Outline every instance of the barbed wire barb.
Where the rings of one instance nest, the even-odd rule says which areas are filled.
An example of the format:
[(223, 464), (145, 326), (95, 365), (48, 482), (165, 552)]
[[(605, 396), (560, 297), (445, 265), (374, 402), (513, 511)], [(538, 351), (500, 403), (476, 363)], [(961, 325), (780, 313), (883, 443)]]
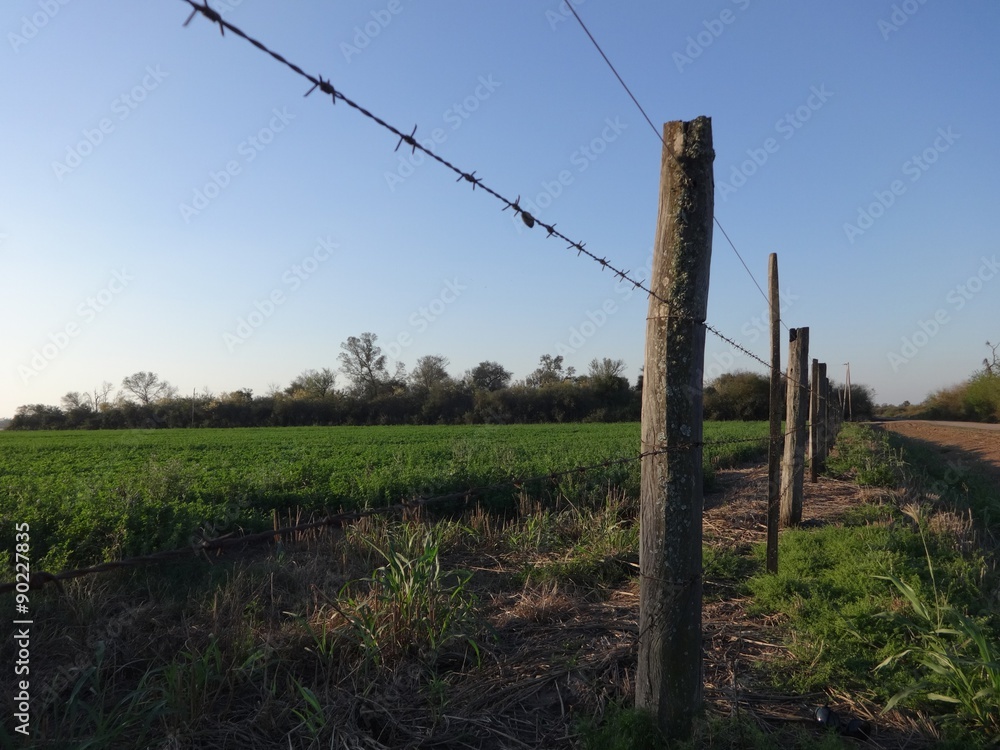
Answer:
[(322, 75), (320, 75), (317, 82), (302, 96), (307, 97), (316, 89), (319, 88), (324, 93), (328, 94), (332, 97), (334, 105), (336, 104), (337, 93), (331, 84), (331, 82), (323, 79)]
[[(410, 144), (412, 153), (419, 149), (429, 157), (455, 173), (459, 179), (465, 178), (502, 203), (505, 208), (514, 208), (529, 229), (538, 223), (548, 231), (547, 237), (555, 237), (568, 243), (569, 247), (577, 249), (577, 254), (586, 256), (604, 268), (609, 268), (620, 278), (633, 284), (633, 288), (640, 289), (672, 310), (672, 304), (662, 296), (657, 294), (644, 282), (636, 281), (604, 257), (599, 256), (586, 249), (584, 243), (575, 241), (556, 228), (554, 224), (545, 224), (519, 206), (520, 196), (517, 201), (512, 201), (484, 183), (481, 178), (476, 178), (417, 141), (414, 137), (417, 129), (416, 124), (410, 134), (406, 134), (351, 99), (340, 91), (335, 91), (333, 96), (392, 133), (399, 139), (395, 151), (404, 143)], [(303, 69), (225, 20), (205, 3), (200, 5), (193, 0), (181, 0), (192, 7), (194, 14), (200, 12), (212, 21), (248, 42), (317, 86), (326, 85), (333, 89), (332, 85), (307, 73)], [(703, 321), (692, 321), (705, 326), (708, 331), (764, 367), (769, 371), (773, 369), (771, 364), (748, 350)], [(690, 316), (677, 316), (688, 319)]]
[(196, 14), (200, 12), (213, 22), (219, 23), (220, 29), (220, 35), (224, 36), (225, 32), (225, 26), (222, 21), (221, 15), (210, 7), (206, 0), (202, 5), (198, 5), (191, 3), (195, 8), (183, 24), (184, 27), (187, 27)]
[(415, 153), (416, 148), (418, 144), (416, 142), (414, 138), (417, 129), (417, 125), (414, 125), (413, 129), (409, 135), (401, 135), (400, 140), (395, 147), (394, 152), (398, 151), (399, 147), (405, 142), (411, 146), (411, 153)]

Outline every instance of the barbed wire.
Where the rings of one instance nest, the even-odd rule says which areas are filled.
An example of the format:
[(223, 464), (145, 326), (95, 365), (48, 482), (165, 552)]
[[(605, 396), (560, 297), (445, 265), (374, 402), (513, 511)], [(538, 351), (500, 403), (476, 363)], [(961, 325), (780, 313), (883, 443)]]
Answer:
[[(476, 171), (466, 172), (416, 140), (417, 125), (407, 134), (351, 99), (321, 75), (314, 76), (224, 19), (204, 1), (198, 4), (195, 0), (182, 0), (193, 9), (185, 23), (186, 27), (199, 12), (213, 23), (218, 23), (222, 35), (227, 30), (248, 42), (311, 83), (304, 96), (308, 96), (318, 89), (331, 97), (334, 104), (339, 100), (390, 132), (399, 139), (395, 151), (405, 144), (411, 148), (411, 153), (418, 150), (459, 176), (456, 182), (466, 181), (471, 184), (473, 191), (478, 188), (504, 204), (503, 210), (512, 209), (529, 229), (538, 226), (547, 231), (547, 237), (553, 237), (569, 243), (567, 249), (576, 251), (578, 256), (583, 255), (600, 265), (602, 270), (608, 269), (618, 278), (643, 291), (666, 306), (669, 312), (673, 313), (674, 309), (670, 302), (655, 292), (643, 281), (637, 280), (630, 275), (631, 271), (620, 268), (606, 258), (586, 249), (586, 243), (575, 241), (551, 224), (541, 221), (520, 206), (520, 196), (512, 200), (485, 184), (481, 178), (476, 176)], [(688, 320), (700, 325), (715, 336), (771, 371), (772, 365), (705, 321), (686, 316), (675, 315), (680, 319)]]
[[(92, 566), (53, 573), (42, 571), (33, 572), (29, 577), (29, 588), (36, 589), (53, 582), (60, 590), (62, 581), (105, 572), (167, 562), (182, 558), (208, 554), (213, 551), (221, 552), (233, 547), (258, 544), (301, 532), (344, 525), (364, 518), (388, 515), (457, 500), (466, 505), (474, 498), (504, 489), (522, 490), (525, 486), (543, 482), (554, 482), (560, 479), (633, 463), (647, 458), (697, 448), (769, 441), (771, 436), (690, 442), (650, 449), (631, 456), (615, 458), (542, 474), (514, 478), (437, 495), (406, 498), (385, 506), (335, 513), (318, 520), (237, 536), (231, 533), (212, 539), (200, 539), (185, 547), (105, 562)], [(0, 593), (15, 591), (17, 583), (1, 583)], [(782, 434), (793, 434), (794, 430)]]
[[(567, 2), (567, 6), (580, 25), (583, 30), (645, 119), (665, 150), (679, 167), (683, 170), (683, 166), (664, 139), (662, 134), (655, 126), (643, 107), (627, 85), (571, 3)], [(769, 308), (773, 305), (770, 299), (761, 286), (717, 217), (713, 214), (713, 220), (738, 258), (756, 287), (767, 303)], [(779, 319), (780, 323), (787, 329), (787, 325)]]

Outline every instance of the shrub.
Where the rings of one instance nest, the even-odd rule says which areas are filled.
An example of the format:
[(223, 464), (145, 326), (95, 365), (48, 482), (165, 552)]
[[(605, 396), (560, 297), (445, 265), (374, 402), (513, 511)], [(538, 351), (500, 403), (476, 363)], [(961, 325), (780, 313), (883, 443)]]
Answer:
[(966, 417), (975, 421), (988, 422), (997, 422), (1000, 418), (1000, 375), (985, 371), (976, 374), (965, 384), (962, 396), (962, 404)]
[(707, 420), (765, 420), (769, 418), (770, 380), (766, 375), (744, 371), (724, 373), (709, 383), (704, 390), (704, 415)]

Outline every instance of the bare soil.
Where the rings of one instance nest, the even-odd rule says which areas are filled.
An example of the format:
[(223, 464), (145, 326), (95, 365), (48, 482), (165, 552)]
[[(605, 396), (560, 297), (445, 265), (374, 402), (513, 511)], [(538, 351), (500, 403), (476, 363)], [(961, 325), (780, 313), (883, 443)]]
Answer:
[(968, 467), (973, 468), (995, 479), (1000, 485), (1000, 425), (948, 422), (910, 421), (893, 421), (880, 423), (880, 427), (921, 443)]

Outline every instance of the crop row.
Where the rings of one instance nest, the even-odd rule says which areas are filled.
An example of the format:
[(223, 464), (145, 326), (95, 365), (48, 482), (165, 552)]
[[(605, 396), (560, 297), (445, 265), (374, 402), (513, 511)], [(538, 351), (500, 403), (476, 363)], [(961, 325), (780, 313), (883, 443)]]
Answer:
[[(639, 449), (639, 424), (612, 424), (282, 428), (0, 433), (0, 516), (6, 521), (0, 530), (0, 552), (12, 549), (14, 523), (30, 523), (35, 566), (51, 570), (182, 546), (198, 534), (209, 536), (230, 531), (268, 529), (274, 512), (312, 514), (386, 504), (411, 496), (444, 493), (636, 455)], [(638, 492), (639, 464), (631, 462), (524, 488), (541, 498), (561, 495), (574, 499), (615, 486), (633, 495)], [(762, 442), (705, 447), (705, 469), (759, 456)], [(767, 432), (761, 423), (708, 423), (705, 441), (758, 438)], [(512, 488), (489, 494), (484, 501), (494, 507), (509, 506), (517, 491)]]

